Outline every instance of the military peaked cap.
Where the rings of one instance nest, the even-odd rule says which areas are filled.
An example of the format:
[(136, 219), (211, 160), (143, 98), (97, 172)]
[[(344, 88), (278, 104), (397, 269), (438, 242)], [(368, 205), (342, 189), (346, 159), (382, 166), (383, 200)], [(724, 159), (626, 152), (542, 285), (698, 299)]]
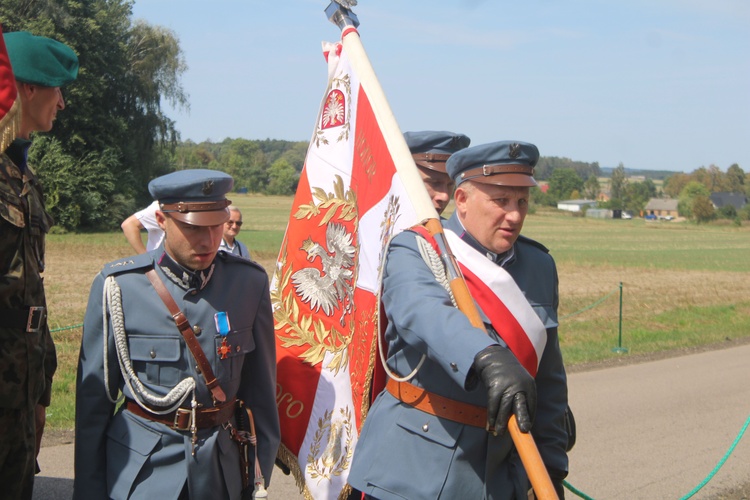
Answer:
[(469, 146), (471, 140), (468, 136), (445, 131), (420, 131), (418, 132), (408, 132), (404, 133), (404, 137), (417, 166), (444, 173), (446, 173), (445, 163), (452, 154)]
[(538, 185), (533, 177), (534, 168), (539, 158), (539, 151), (534, 144), (515, 141), (501, 141), (468, 148), (458, 152), (450, 157), (446, 165), (448, 173), (457, 185), (467, 180), (489, 184), (512, 186), (525, 186), (532, 187)]
[(154, 179), (148, 184), (149, 191), (153, 198), (159, 202), (160, 210), (177, 220), (190, 224), (200, 226), (212, 226), (222, 224), (230, 218), (228, 207), (231, 203), (225, 196), (233, 188), (233, 177), (223, 172), (205, 169), (192, 169), (174, 172)]

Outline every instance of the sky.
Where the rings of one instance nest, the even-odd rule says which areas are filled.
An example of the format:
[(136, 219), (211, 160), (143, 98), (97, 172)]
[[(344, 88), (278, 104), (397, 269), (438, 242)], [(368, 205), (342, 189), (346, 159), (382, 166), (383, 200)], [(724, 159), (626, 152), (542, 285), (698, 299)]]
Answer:
[[(734, 162), (750, 173), (750, 3), (746, 0), (374, 0), (360, 0), (353, 10), (359, 19), (361, 41), (402, 131), (445, 130), (469, 135), (473, 146), (500, 140), (517, 140), (535, 143), (543, 156), (559, 156), (607, 167), (688, 172), (715, 164), (724, 172)], [(320, 42), (340, 40), (340, 30), (325, 17), (326, 0), (135, 0), (132, 17), (171, 29), (177, 35), (188, 68), (181, 80), (190, 102), (189, 111), (165, 105), (183, 140), (219, 142), (227, 138), (309, 141), (327, 85), (327, 69)]]

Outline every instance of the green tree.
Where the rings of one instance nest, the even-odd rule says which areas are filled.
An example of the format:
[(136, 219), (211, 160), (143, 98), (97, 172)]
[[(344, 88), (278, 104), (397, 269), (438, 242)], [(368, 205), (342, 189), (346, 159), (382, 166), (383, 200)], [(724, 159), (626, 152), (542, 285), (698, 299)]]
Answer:
[(573, 191), (583, 191), (583, 181), (572, 168), (558, 168), (553, 171), (549, 181), (549, 185), (548, 194), (555, 198), (556, 201), (568, 199)]
[(680, 173), (676, 173), (666, 178), (664, 182), (663, 189), (664, 194), (671, 198), (678, 198), (685, 186), (690, 182), (691, 178), (690, 174)]
[[(169, 154), (178, 137), (173, 123), (161, 110), (161, 104), (165, 99), (177, 107), (186, 105), (187, 99), (178, 81), (185, 68), (177, 37), (168, 30), (141, 22), (131, 22), (133, 0), (1, 0), (0, 17), (5, 32), (23, 30), (56, 39), (69, 45), (79, 56), (80, 69), (78, 79), (63, 89), (67, 109), (58, 115), (54, 128), (48, 135), (57, 139), (60, 145), (54, 152), (63, 156), (56, 160), (47, 152), (39, 152), (35, 157), (47, 165), (38, 165), (42, 182), (46, 185), (68, 186), (80, 177), (75, 170), (48, 168), (74, 162), (81, 171), (97, 171), (104, 166), (110, 171), (108, 176), (100, 175), (87, 181), (113, 206), (129, 205), (136, 196), (145, 202), (148, 180), (169, 170)], [(81, 227), (92, 227), (94, 223), (116, 228), (120, 219), (100, 219), (100, 214), (86, 213), (97, 208), (97, 203), (80, 204), (81, 218), (62, 216), (64, 202), (51, 205), (52, 215), (71, 229), (77, 219)], [(34, 150), (49, 143), (36, 140), (30, 153), (34, 156)], [(114, 178), (114, 190), (109, 189), (109, 178)], [(68, 180), (56, 176), (74, 176)]]
[(573, 169), (582, 179), (587, 179), (592, 175), (601, 176), (601, 170), (598, 162), (588, 163), (576, 161), (563, 157), (541, 157), (535, 167), (534, 177), (538, 180), (549, 180), (556, 169), (565, 168)]
[(542, 191), (542, 189), (531, 189), (530, 194), (530, 201), (532, 204), (544, 206), (555, 207), (558, 200), (553, 196), (547, 192)]
[(657, 191), (656, 185), (654, 183), (651, 179), (647, 179), (642, 182), (631, 182), (626, 185), (624, 201), (624, 208), (636, 212), (643, 210), (650, 199), (656, 197)]
[(738, 213), (736, 208), (730, 204), (726, 204), (717, 210), (716, 213), (717, 216), (723, 219), (728, 219), (732, 220), (738, 217)]
[(600, 194), (601, 188), (600, 184), (598, 180), (597, 176), (592, 174), (587, 179), (584, 184), (584, 195), (587, 199), (596, 200)]
[(618, 167), (613, 170), (611, 178), (610, 189), (610, 208), (615, 209), (624, 209), (624, 200), (627, 181), (624, 164), (619, 163)]
[(690, 218), (695, 218), (693, 211), (693, 206), (696, 199), (700, 197), (709, 198), (711, 193), (703, 183), (696, 181), (690, 181), (683, 189), (678, 198), (678, 211), (680, 215)]
[(707, 170), (708, 175), (708, 179), (709, 185), (707, 186), (711, 192), (719, 192), (726, 191), (726, 182), (725, 175), (718, 166), (711, 164)]
[(38, 167), (39, 175), (46, 180), (44, 187), (47, 207), (55, 217), (57, 225), (66, 230), (73, 230), (79, 227), (105, 227), (109, 220), (123, 220), (128, 214), (124, 210), (132, 209), (133, 205), (120, 198), (114, 204), (116, 181), (112, 173), (118, 162), (113, 150), (107, 150), (103, 153), (91, 152), (79, 160), (64, 152), (61, 143), (56, 139), (49, 137), (39, 137), (38, 146), (31, 150), (29, 158), (30, 162)]
[(694, 197), (692, 204), (692, 217), (699, 223), (707, 222), (715, 218), (715, 211), (713, 205), (708, 196), (702, 194)]
[(254, 156), (262, 153), (256, 142), (245, 139), (226, 139), (222, 144), (221, 153), (218, 159), (221, 169), (233, 176), (235, 183), (235, 189), (245, 188), (255, 192), (260, 190), (254, 188), (255, 182)]
[(725, 177), (726, 181), (725, 189), (727, 192), (742, 193), (745, 191), (745, 182), (746, 174), (737, 163), (731, 165), (728, 169)]
[(266, 192), (272, 195), (287, 195), (294, 194), (299, 179), (299, 175), (291, 164), (284, 159), (280, 158), (271, 165), (268, 171), (268, 184)]

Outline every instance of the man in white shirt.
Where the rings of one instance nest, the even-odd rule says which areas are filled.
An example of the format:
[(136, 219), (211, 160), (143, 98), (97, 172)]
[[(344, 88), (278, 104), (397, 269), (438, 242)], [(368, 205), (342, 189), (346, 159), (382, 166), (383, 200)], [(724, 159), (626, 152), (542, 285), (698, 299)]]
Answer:
[[(159, 207), (158, 201), (155, 201), (144, 209), (128, 217), (121, 225), (124, 234), (127, 240), (137, 253), (141, 254), (156, 248), (161, 244), (164, 237), (164, 233), (157, 223), (155, 214)], [(143, 229), (147, 230), (147, 244), (144, 246), (141, 235)]]

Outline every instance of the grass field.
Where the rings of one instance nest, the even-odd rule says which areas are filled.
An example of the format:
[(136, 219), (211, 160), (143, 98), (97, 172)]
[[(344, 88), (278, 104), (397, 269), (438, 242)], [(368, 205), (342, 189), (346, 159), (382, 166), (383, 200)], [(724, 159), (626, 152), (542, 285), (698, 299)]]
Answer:
[[(717, 344), (750, 337), (750, 227), (708, 225), (699, 226), (688, 223), (587, 219), (541, 210), (527, 218), (523, 233), (546, 244), (557, 261), (560, 281), (560, 338), (566, 364), (571, 367), (616, 359)], [(64, 429), (73, 427), (75, 373), (82, 323), (91, 280), (105, 263), (132, 253), (122, 234), (117, 233), (52, 235), (47, 238), (47, 269), (45, 276), (50, 313), (49, 319), (58, 351), (59, 365), (53, 388), (53, 403), (49, 410), (48, 423), (51, 428)], [(242, 209), (244, 224), (239, 238), (248, 245), (255, 259), (268, 270), (273, 266), (279, 250), (292, 202), (291, 197), (232, 195), (233, 203)], [(622, 336), (620, 340), (620, 282), (622, 286)], [(616, 353), (611, 349), (621, 344), (629, 353)]]

